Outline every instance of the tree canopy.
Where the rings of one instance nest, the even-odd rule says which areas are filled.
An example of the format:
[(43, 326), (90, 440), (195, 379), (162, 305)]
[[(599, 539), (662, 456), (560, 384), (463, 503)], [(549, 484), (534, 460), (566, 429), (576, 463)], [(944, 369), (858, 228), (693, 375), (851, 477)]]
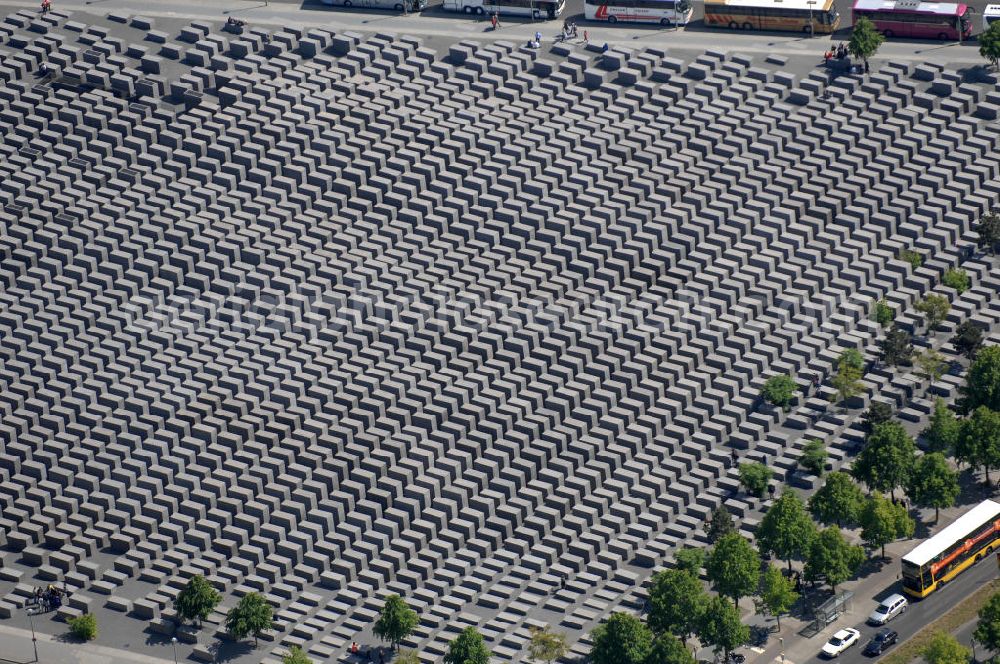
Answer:
[[(457, 637), (449, 642), (447, 651), (443, 660), (445, 664), (489, 664), (491, 653), (487, 647), (481, 633), (474, 627), (469, 626), (462, 630)], [(615, 664), (610, 659), (606, 664)], [(621, 664), (632, 664), (626, 661)], [(594, 664), (602, 664), (596, 660)]]
[(273, 625), (272, 616), (273, 618), (272, 608), (261, 594), (254, 592), (250, 592), (241, 598), (237, 605), (228, 612), (226, 619), (226, 629), (235, 640), (240, 640), (251, 634), (255, 640), (255, 648), (258, 643), (259, 637), (262, 633), (271, 629)]
[(848, 50), (851, 55), (862, 59), (867, 66), (868, 59), (874, 56), (878, 50), (884, 39), (883, 35), (879, 33), (872, 22), (865, 17), (861, 17), (855, 22), (848, 45)]
[(862, 427), (866, 434), (870, 434), (876, 425), (886, 422), (891, 421), (894, 414), (892, 406), (886, 402), (880, 401), (872, 401), (870, 407), (862, 414)]
[(861, 490), (847, 473), (837, 471), (830, 473), (827, 477), (824, 485), (809, 499), (809, 508), (812, 515), (819, 521), (826, 524), (835, 524), (839, 526), (850, 525), (857, 523), (860, 511), (864, 501), (864, 497)]
[(836, 586), (850, 578), (856, 571), (864, 559), (864, 551), (860, 546), (852, 545), (845, 540), (839, 528), (835, 526), (831, 526), (819, 532), (812, 542), (810, 553), (804, 568), (805, 577), (809, 580), (825, 579), (835, 592)]
[(934, 410), (930, 418), (928, 427), (922, 433), (930, 451), (934, 452), (951, 453), (956, 449), (960, 432), (960, 422), (942, 398), (938, 397), (935, 402)]
[(981, 327), (970, 320), (967, 320), (958, 325), (950, 342), (957, 352), (970, 359), (973, 359), (983, 344), (983, 331)]
[(698, 618), (708, 599), (707, 595), (700, 580), (690, 572), (674, 569), (668, 569), (655, 574), (649, 591), (650, 605), (647, 621), (650, 628), (655, 634), (668, 633), (676, 635), (684, 641), (696, 630)]
[(706, 553), (702, 547), (685, 547), (675, 552), (676, 569), (686, 571), (697, 577), (701, 568), (705, 565)]
[(761, 563), (759, 554), (747, 540), (738, 533), (729, 533), (717, 542), (706, 562), (706, 570), (709, 579), (719, 593), (732, 597), (737, 605), (740, 598), (753, 594), (758, 589)]
[(721, 649), (725, 654), (724, 661), (728, 661), (729, 652), (747, 642), (750, 636), (749, 628), (741, 623), (739, 609), (719, 597), (711, 597), (702, 616), (698, 631), (699, 640), (704, 644), (712, 647), (718, 653)]
[(981, 607), (978, 613), (978, 623), (973, 635), (977, 642), (982, 644), (991, 651), (1000, 650), (1000, 593), (996, 593)]
[(934, 382), (941, 378), (948, 370), (949, 364), (946, 358), (939, 351), (929, 348), (916, 355), (915, 362), (917, 368), (916, 372), (921, 378)]
[(939, 453), (928, 453), (917, 460), (910, 481), (908, 493), (913, 503), (921, 507), (933, 507), (935, 511), (935, 523), (938, 519), (940, 508), (953, 506), (960, 492), (958, 474), (950, 468), (943, 454)]
[(1000, 414), (984, 406), (980, 406), (974, 410), (971, 416), (961, 422), (955, 453), (956, 458), (969, 464), (973, 469), (984, 468), (989, 481), (989, 470), (1000, 465)]
[(935, 331), (945, 319), (950, 311), (950, 303), (947, 297), (937, 294), (929, 294), (925, 298), (914, 305), (915, 310), (923, 314), (929, 332)]
[(894, 325), (886, 334), (880, 343), (881, 356), (884, 362), (891, 366), (908, 365), (912, 357), (913, 353), (912, 336), (904, 330)]
[(174, 608), (180, 621), (197, 619), (202, 621), (209, 616), (221, 600), (221, 596), (207, 580), (201, 575), (192, 576), (185, 586), (175, 598)]
[(565, 656), (568, 649), (567, 639), (564, 633), (552, 631), (547, 624), (544, 628), (533, 626), (529, 626), (530, 636), (528, 647), (528, 654), (530, 659), (550, 663)]
[(964, 646), (952, 635), (943, 631), (936, 631), (921, 652), (928, 664), (968, 664), (972, 653), (970, 649)]
[(977, 241), (979, 248), (993, 254), (1000, 240), (1000, 209), (995, 208), (983, 215), (976, 227), (976, 231), (978, 236)]
[[(611, 615), (606, 622), (595, 628), (591, 634), (592, 646), (589, 660), (594, 664), (643, 664), (652, 649), (653, 637), (651, 632), (641, 620), (629, 614), (618, 612)], [(454, 660), (445, 664), (466, 664), (461, 660)]]
[(873, 319), (883, 328), (887, 328), (891, 326), (895, 318), (895, 313), (893, 309), (884, 298), (874, 302), (872, 315)]
[(710, 518), (706, 532), (709, 542), (714, 544), (725, 535), (735, 531), (736, 529), (732, 515), (725, 506), (720, 504), (713, 512)]
[(739, 479), (741, 483), (750, 494), (759, 498), (762, 497), (774, 472), (767, 466), (758, 462), (746, 462), (739, 464)]
[(971, 281), (966, 270), (957, 268), (952, 268), (945, 272), (942, 278), (942, 282), (944, 285), (954, 289), (958, 294), (962, 294), (971, 287)]
[(882, 557), (885, 558), (885, 545), (897, 539), (912, 536), (915, 525), (903, 506), (892, 502), (877, 491), (866, 502), (861, 511), (860, 518), (862, 529), (862, 539), (871, 547), (881, 547)]
[(696, 664), (695, 658), (683, 643), (676, 637), (671, 634), (661, 634), (655, 638), (650, 652), (644, 660), (644, 664)]
[(798, 461), (800, 466), (817, 477), (821, 477), (824, 473), (828, 455), (822, 440), (818, 439), (811, 439), (804, 446)]
[(292, 645), (286, 654), (282, 656), (282, 664), (313, 664), (311, 659), (301, 647), (297, 645)]
[(875, 426), (864, 447), (855, 460), (852, 470), (854, 478), (862, 482), (871, 490), (890, 492), (907, 484), (914, 463), (916, 448), (913, 440), (899, 422), (886, 422)]
[(970, 412), (981, 406), (985, 406), (995, 411), (1000, 411), (1000, 346), (990, 346), (979, 351), (969, 368), (966, 377), (966, 383), (964, 387), (964, 405), (966, 412)]
[(793, 491), (785, 491), (771, 506), (761, 521), (756, 532), (757, 543), (762, 553), (771, 553), (786, 562), (790, 571), (792, 559), (804, 560), (808, 552), (811, 541), (815, 534), (816, 529), (800, 497)]
[(86, 613), (81, 615), (68, 618), (67, 622), (71, 634), (78, 639), (86, 641), (90, 641), (96, 639), (98, 632), (98, 627), (96, 618), (94, 614)]
[(761, 396), (766, 402), (778, 407), (787, 409), (791, 402), (794, 394), (798, 389), (793, 379), (788, 374), (780, 374), (771, 377), (766, 380), (761, 389)]
[(787, 613), (798, 599), (799, 595), (794, 590), (794, 583), (783, 575), (780, 569), (770, 564), (762, 575), (760, 593), (761, 603), (768, 612), (776, 618), (778, 628), (780, 632), (780, 615)]
[(398, 594), (390, 594), (386, 598), (373, 629), (374, 634), (382, 640), (390, 642), (395, 650), (398, 650), (399, 643), (411, 634), (419, 621), (418, 616)]

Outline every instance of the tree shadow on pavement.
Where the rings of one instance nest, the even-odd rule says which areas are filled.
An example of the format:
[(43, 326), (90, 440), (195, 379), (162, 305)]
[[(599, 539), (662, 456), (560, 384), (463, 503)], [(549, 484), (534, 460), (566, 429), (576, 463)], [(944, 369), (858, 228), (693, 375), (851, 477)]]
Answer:
[(242, 640), (240, 641), (221, 641), (216, 644), (216, 653), (215, 662), (222, 663), (237, 659), (254, 651), (253, 640)]

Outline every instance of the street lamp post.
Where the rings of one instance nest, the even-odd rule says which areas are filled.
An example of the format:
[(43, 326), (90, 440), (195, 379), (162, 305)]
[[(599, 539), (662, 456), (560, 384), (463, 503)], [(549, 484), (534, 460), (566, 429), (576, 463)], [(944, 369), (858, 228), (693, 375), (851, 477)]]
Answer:
[(34, 661), (38, 663), (39, 659), (37, 649), (37, 640), (33, 625), (33, 611), (29, 609), (26, 612), (28, 616), (29, 622), (32, 638), (32, 642), (34, 654)]
[(812, 6), (816, 4), (816, 0), (808, 0), (807, 4), (809, 8), (809, 24), (810, 38), (814, 38), (813, 8)]
[(176, 637), (172, 637), (171, 642), (173, 650), (174, 663), (177, 664), (178, 660), (177, 661), (177, 656), (176, 647), (178, 640)]

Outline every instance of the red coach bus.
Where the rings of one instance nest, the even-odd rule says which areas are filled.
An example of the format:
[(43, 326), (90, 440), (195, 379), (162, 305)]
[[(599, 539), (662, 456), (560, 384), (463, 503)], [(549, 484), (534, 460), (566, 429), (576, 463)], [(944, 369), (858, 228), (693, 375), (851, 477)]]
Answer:
[(920, 0), (856, 0), (853, 9), (853, 23), (863, 16), (872, 21), (878, 30), (888, 37), (935, 38), (945, 40), (969, 39), (972, 34), (972, 23), (969, 17), (974, 10), (965, 4), (940, 2), (920, 2)]

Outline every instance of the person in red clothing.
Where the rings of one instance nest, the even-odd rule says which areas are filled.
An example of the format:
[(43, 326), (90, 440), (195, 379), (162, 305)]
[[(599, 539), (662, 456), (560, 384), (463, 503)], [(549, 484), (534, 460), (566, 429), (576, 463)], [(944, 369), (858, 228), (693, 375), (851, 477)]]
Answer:
[(358, 654), (359, 650), (359, 646), (357, 642), (352, 642), (351, 649), (351, 653), (354, 654)]

